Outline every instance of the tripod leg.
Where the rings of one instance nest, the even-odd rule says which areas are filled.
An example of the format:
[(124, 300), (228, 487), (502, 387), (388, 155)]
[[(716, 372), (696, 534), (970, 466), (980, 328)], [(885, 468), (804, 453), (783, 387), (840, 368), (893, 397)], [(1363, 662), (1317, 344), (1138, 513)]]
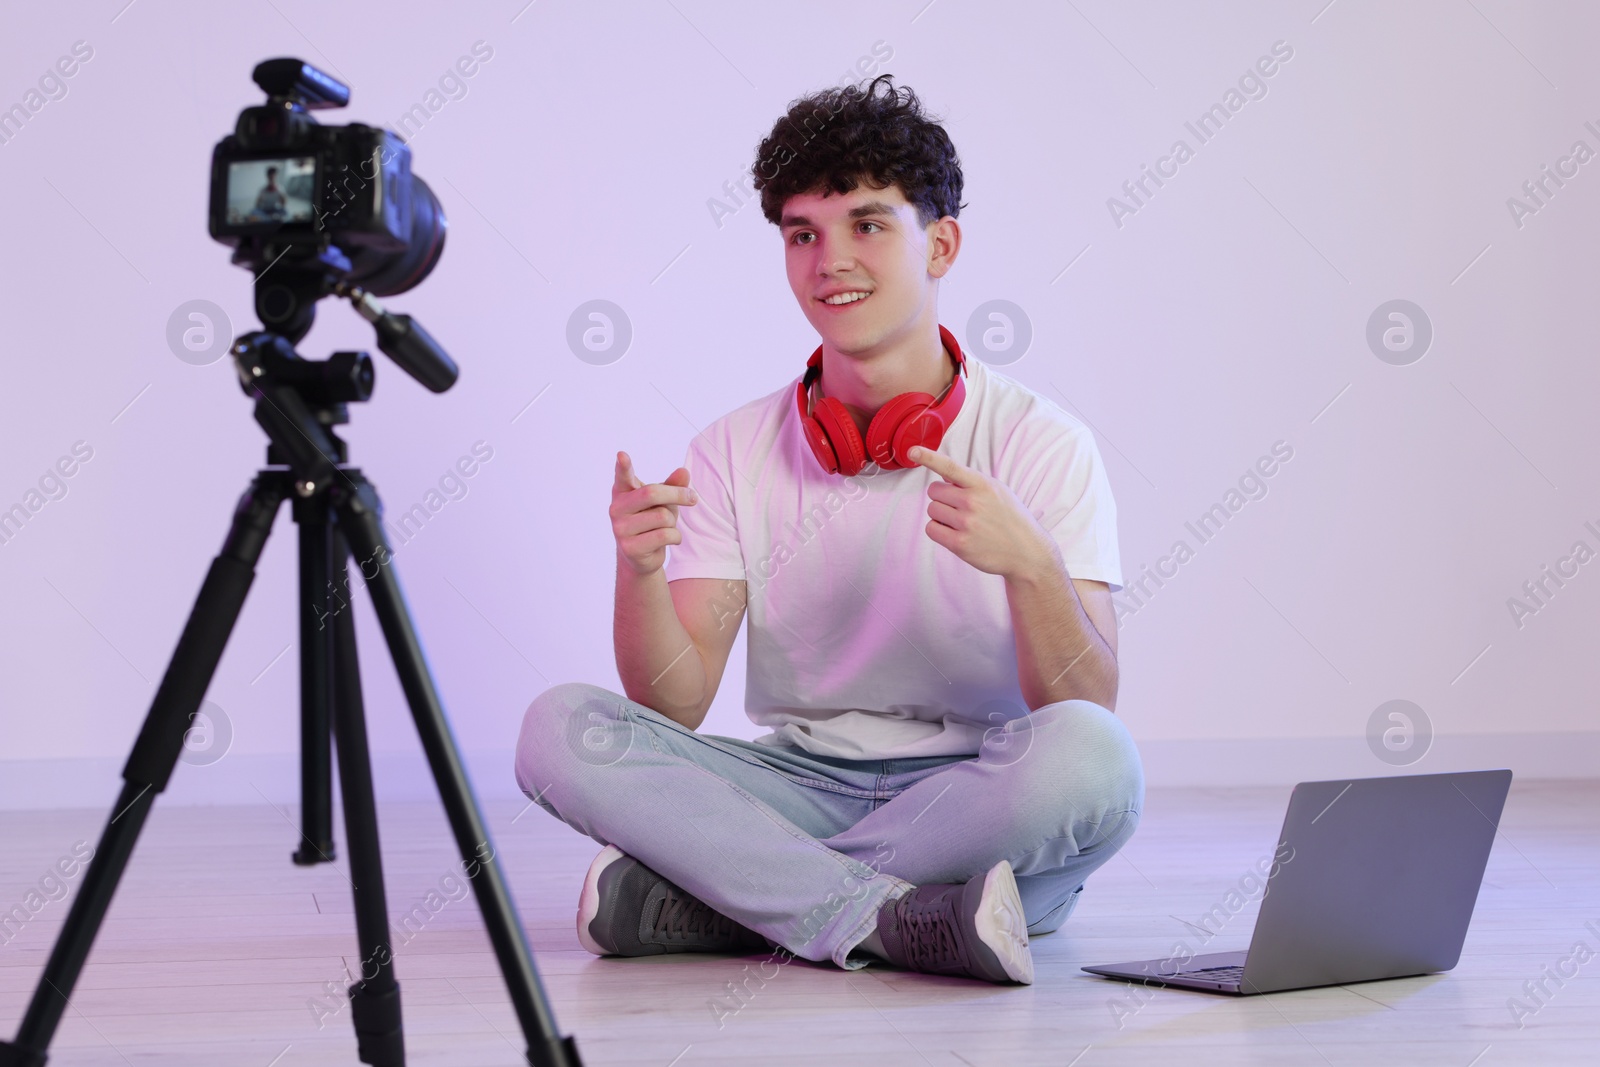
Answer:
[(14, 1043), (0, 1043), (0, 1067), (43, 1067), (48, 1048), (155, 797), (165, 788), (182, 750), (184, 736), (202, 701), (241, 610), (278, 507), (289, 489), (284, 474), (263, 470), (240, 499), (224, 547), (212, 563), (123, 772), (124, 785), (20, 1025)]
[[(358, 1059), (376, 1067), (402, 1067), (405, 1062), (399, 987), (395, 978), (388, 929), (388, 916), (352, 610), (340, 610), (332, 621), (334, 684), (333, 718), (361, 963), (358, 979), (349, 988), (353, 1023), (358, 1041)], [(347, 578), (348, 543), (337, 527), (330, 527), (335, 574)]]
[(302, 838), (291, 859), (300, 866), (333, 861), (330, 731), (330, 705), (333, 698), (332, 672), (334, 629), (331, 623), (333, 612), (342, 612), (346, 605), (330, 589), (330, 580), (334, 575), (332, 534), (326, 497), (322, 494), (296, 499), (293, 505), (294, 520), (299, 524), (299, 589), (300, 621)]
[(355, 469), (345, 469), (354, 492), (335, 484), (338, 523), (347, 537), (368, 588), (458, 846), (521, 1027), (529, 1045), (526, 1056), (533, 1067), (567, 1067), (580, 1063), (574, 1040), (560, 1036), (499, 865), (406, 606), (380, 522), (381, 504), (373, 487)]

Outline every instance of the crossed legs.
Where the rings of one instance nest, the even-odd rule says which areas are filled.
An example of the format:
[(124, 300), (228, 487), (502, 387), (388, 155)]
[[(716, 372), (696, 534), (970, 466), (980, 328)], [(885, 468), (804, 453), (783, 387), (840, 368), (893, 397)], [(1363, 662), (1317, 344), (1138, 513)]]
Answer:
[(1120, 719), (1093, 702), (1074, 700), (1048, 705), (990, 732), (976, 758), (881, 761), (821, 760), (802, 752), (694, 732), (644, 706), (597, 686), (571, 682), (545, 691), (527, 709), (517, 747), (518, 786), (547, 811), (603, 844), (614, 844), (716, 909), (804, 958), (854, 969), (867, 961), (854, 950), (874, 932), (880, 906), (919, 884), (963, 882), (1006, 858), (1016, 873), (1030, 935), (1053, 931), (1069, 913), (1086, 876), (1109, 859), (1134, 832), (1143, 802), (1143, 777), (1136, 749)]

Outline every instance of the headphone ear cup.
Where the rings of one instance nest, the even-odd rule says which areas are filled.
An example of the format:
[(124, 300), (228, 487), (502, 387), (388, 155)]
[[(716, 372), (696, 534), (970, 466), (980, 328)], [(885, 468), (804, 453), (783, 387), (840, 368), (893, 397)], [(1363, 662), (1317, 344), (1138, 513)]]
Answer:
[(893, 451), (896, 457), (907, 457), (906, 466), (917, 465), (906, 456), (911, 448), (919, 445), (933, 451), (938, 451), (945, 428), (943, 423), (924, 409), (901, 423), (893, 433)]
[(802, 415), (802, 427), (804, 435), (813, 453), (826, 473), (833, 474), (839, 472), (839, 464), (837, 456), (825, 432), (814, 417)]
[(814, 407), (814, 417), (836, 456), (838, 472), (848, 476), (858, 474), (865, 464), (866, 454), (859, 432), (848, 412), (836, 398), (824, 397), (817, 401)]
[(943, 400), (923, 405), (901, 420), (892, 430), (892, 452), (907, 466), (914, 465), (907, 454), (912, 447), (921, 446), (935, 451), (940, 447), (944, 434), (962, 408), (967, 394), (962, 371), (959, 367), (949, 391)]
[(909, 392), (897, 395), (880, 408), (869, 424), (866, 442), (867, 451), (875, 463), (885, 470), (901, 469), (917, 465), (908, 459), (905, 449), (898, 444), (902, 428), (909, 423), (916, 422), (925, 410), (934, 403), (935, 397), (923, 392)]

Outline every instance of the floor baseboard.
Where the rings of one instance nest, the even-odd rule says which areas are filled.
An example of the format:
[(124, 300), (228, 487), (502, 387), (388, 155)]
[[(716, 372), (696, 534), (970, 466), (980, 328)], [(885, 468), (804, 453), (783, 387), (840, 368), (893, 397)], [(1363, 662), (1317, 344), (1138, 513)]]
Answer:
[[(1301, 781), (1508, 767), (1521, 779), (1579, 779), (1600, 777), (1600, 731), (1579, 732), (1439, 735), (1421, 759), (1407, 765), (1390, 765), (1373, 754), (1363, 738), (1300, 738), (1147, 740), (1140, 743), (1148, 787), (1291, 785)], [(120, 790), (124, 756), (0, 761), (0, 810), (99, 808), (112, 804)], [(204, 766), (179, 765), (161, 804), (299, 803), (298, 753), (260, 754), (231, 753), (216, 763)], [(373, 755), (375, 788), (380, 802), (435, 801), (438, 796), (421, 750)], [(520, 798), (510, 749), (462, 753), (475, 793), (481, 799)]]

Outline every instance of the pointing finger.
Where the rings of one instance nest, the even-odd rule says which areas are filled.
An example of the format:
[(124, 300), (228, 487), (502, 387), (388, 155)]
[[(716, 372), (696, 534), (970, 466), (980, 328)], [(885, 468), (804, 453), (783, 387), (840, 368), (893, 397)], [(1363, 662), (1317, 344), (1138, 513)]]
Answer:
[(631, 459), (625, 451), (619, 451), (615, 469), (614, 488), (618, 491), (627, 491), (633, 489), (640, 488), (643, 484), (634, 473), (632, 466)]
[(962, 487), (973, 487), (981, 484), (982, 478), (977, 472), (958, 463), (949, 457), (922, 446), (914, 446), (909, 453), (909, 457), (915, 462), (934, 471), (947, 481)]

